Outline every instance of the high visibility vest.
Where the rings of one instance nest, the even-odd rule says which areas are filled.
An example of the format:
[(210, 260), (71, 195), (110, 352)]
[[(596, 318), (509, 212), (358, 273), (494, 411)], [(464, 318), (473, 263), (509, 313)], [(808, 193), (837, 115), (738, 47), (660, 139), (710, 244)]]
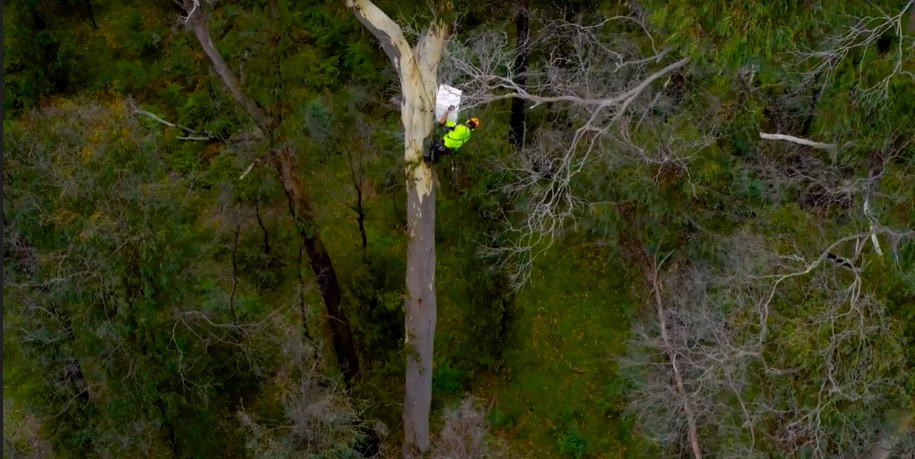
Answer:
[(453, 150), (459, 149), (462, 145), (468, 141), (471, 135), (471, 130), (466, 125), (462, 124), (458, 125), (455, 122), (448, 120), (445, 125), (445, 126), (453, 129), (445, 135), (443, 139), (443, 142), (446, 147)]

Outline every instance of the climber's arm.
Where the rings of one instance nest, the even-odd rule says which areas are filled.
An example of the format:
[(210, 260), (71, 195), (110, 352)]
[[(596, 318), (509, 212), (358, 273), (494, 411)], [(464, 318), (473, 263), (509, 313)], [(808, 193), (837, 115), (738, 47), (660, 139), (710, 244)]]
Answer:
[(448, 107), (448, 108), (443, 115), (439, 121), (440, 126), (444, 126), (453, 127), (454, 123), (447, 120), (449, 114), (453, 111), (455, 107), (452, 105)]

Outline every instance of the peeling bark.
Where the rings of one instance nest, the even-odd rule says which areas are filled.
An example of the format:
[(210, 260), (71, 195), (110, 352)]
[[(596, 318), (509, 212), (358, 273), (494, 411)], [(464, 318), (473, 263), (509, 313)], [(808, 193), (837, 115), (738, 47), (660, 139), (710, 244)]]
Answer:
[(406, 72), (402, 77), (405, 101), (401, 111), (405, 126), (405, 157), (407, 165), (407, 267), (406, 278), (407, 296), (405, 300), (405, 338), (408, 349), (404, 406), (404, 427), (405, 435), (403, 451), (406, 458), (416, 451), (423, 453), (429, 449), (429, 415), (431, 403), (433, 360), (433, 350), (437, 303), (434, 285), (435, 269), (435, 191), (433, 185), (433, 171), (421, 160), (424, 141), (432, 132), (432, 114), (434, 110), (434, 94), (424, 94), (421, 90), (426, 82), (425, 87), (436, 88), (436, 79), (425, 80), (419, 72)]

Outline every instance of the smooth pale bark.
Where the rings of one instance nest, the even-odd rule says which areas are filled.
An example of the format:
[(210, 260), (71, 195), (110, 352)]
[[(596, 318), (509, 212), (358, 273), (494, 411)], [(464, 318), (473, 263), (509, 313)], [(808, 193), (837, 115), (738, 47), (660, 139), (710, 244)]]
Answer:
[(817, 149), (833, 151), (837, 148), (837, 144), (833, 144), (817, 142), (789, 135), (779, 134), (773, 134), (760, 132), (759, 134), (761, 139), (768, 140), (781, 140), (807, 146)]
[(433, 132), (435, 92), (437, 88), (437, 68), (440, 61), (447, 31), (443, 23), (432, 24), (423, 34), (414, 48), (410, 47), (400, 26), (369, 0), (346, 0), (346, 6), (351, 9), (356, 17), (377, 39), (398, 72), (402, 89), (401, 114), (404, 127), (407, 199), (407, 259), (405, 313), (407, 356), (404, 405), (404, 432), (403, 453), (406, 458), (429, 449), (429, 415), (431, 403), (434, 335), (436, 322), (435, 267), (435, 197), (432, 171), (422, 160), (425, 139)]
[[(298, 178), (294, 160), (288, 151), (281, 151), (275, 158), (275, 165), (284, 187), (290, 212), (300, 232), (303, 246), (310, 260), (315, 277), (326, 308), (335, 353), (346, 383), (349, 387), (359, 372), (358, 358), (352, 338), (351, 328), (342, 306), (340, 286), (330, 257), (322, 241), (315, 219), (312, 199), (305, 191)], [(271, 137), (271, 150), (277, 142), (273, 130), (276, 123), (256, 102), (245, 94), (238, 79), (224, 60), (210, 37), (206, 12), (203, 7), (191, 0), (185, 0), (184, 7), (189, 14), (187, 25), (194, 33), (224, 85), (262, 131)], [(265, 232), (265, 251), (267, 249)]]

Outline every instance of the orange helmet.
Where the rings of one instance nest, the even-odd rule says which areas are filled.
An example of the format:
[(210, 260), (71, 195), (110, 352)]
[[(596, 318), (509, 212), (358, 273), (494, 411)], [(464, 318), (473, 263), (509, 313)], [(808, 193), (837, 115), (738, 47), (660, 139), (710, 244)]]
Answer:
[(475, 117), (472, 117), (466, 122), (471, 125), (470, 128), (473, 129), (479, 127), (479, 119)]

